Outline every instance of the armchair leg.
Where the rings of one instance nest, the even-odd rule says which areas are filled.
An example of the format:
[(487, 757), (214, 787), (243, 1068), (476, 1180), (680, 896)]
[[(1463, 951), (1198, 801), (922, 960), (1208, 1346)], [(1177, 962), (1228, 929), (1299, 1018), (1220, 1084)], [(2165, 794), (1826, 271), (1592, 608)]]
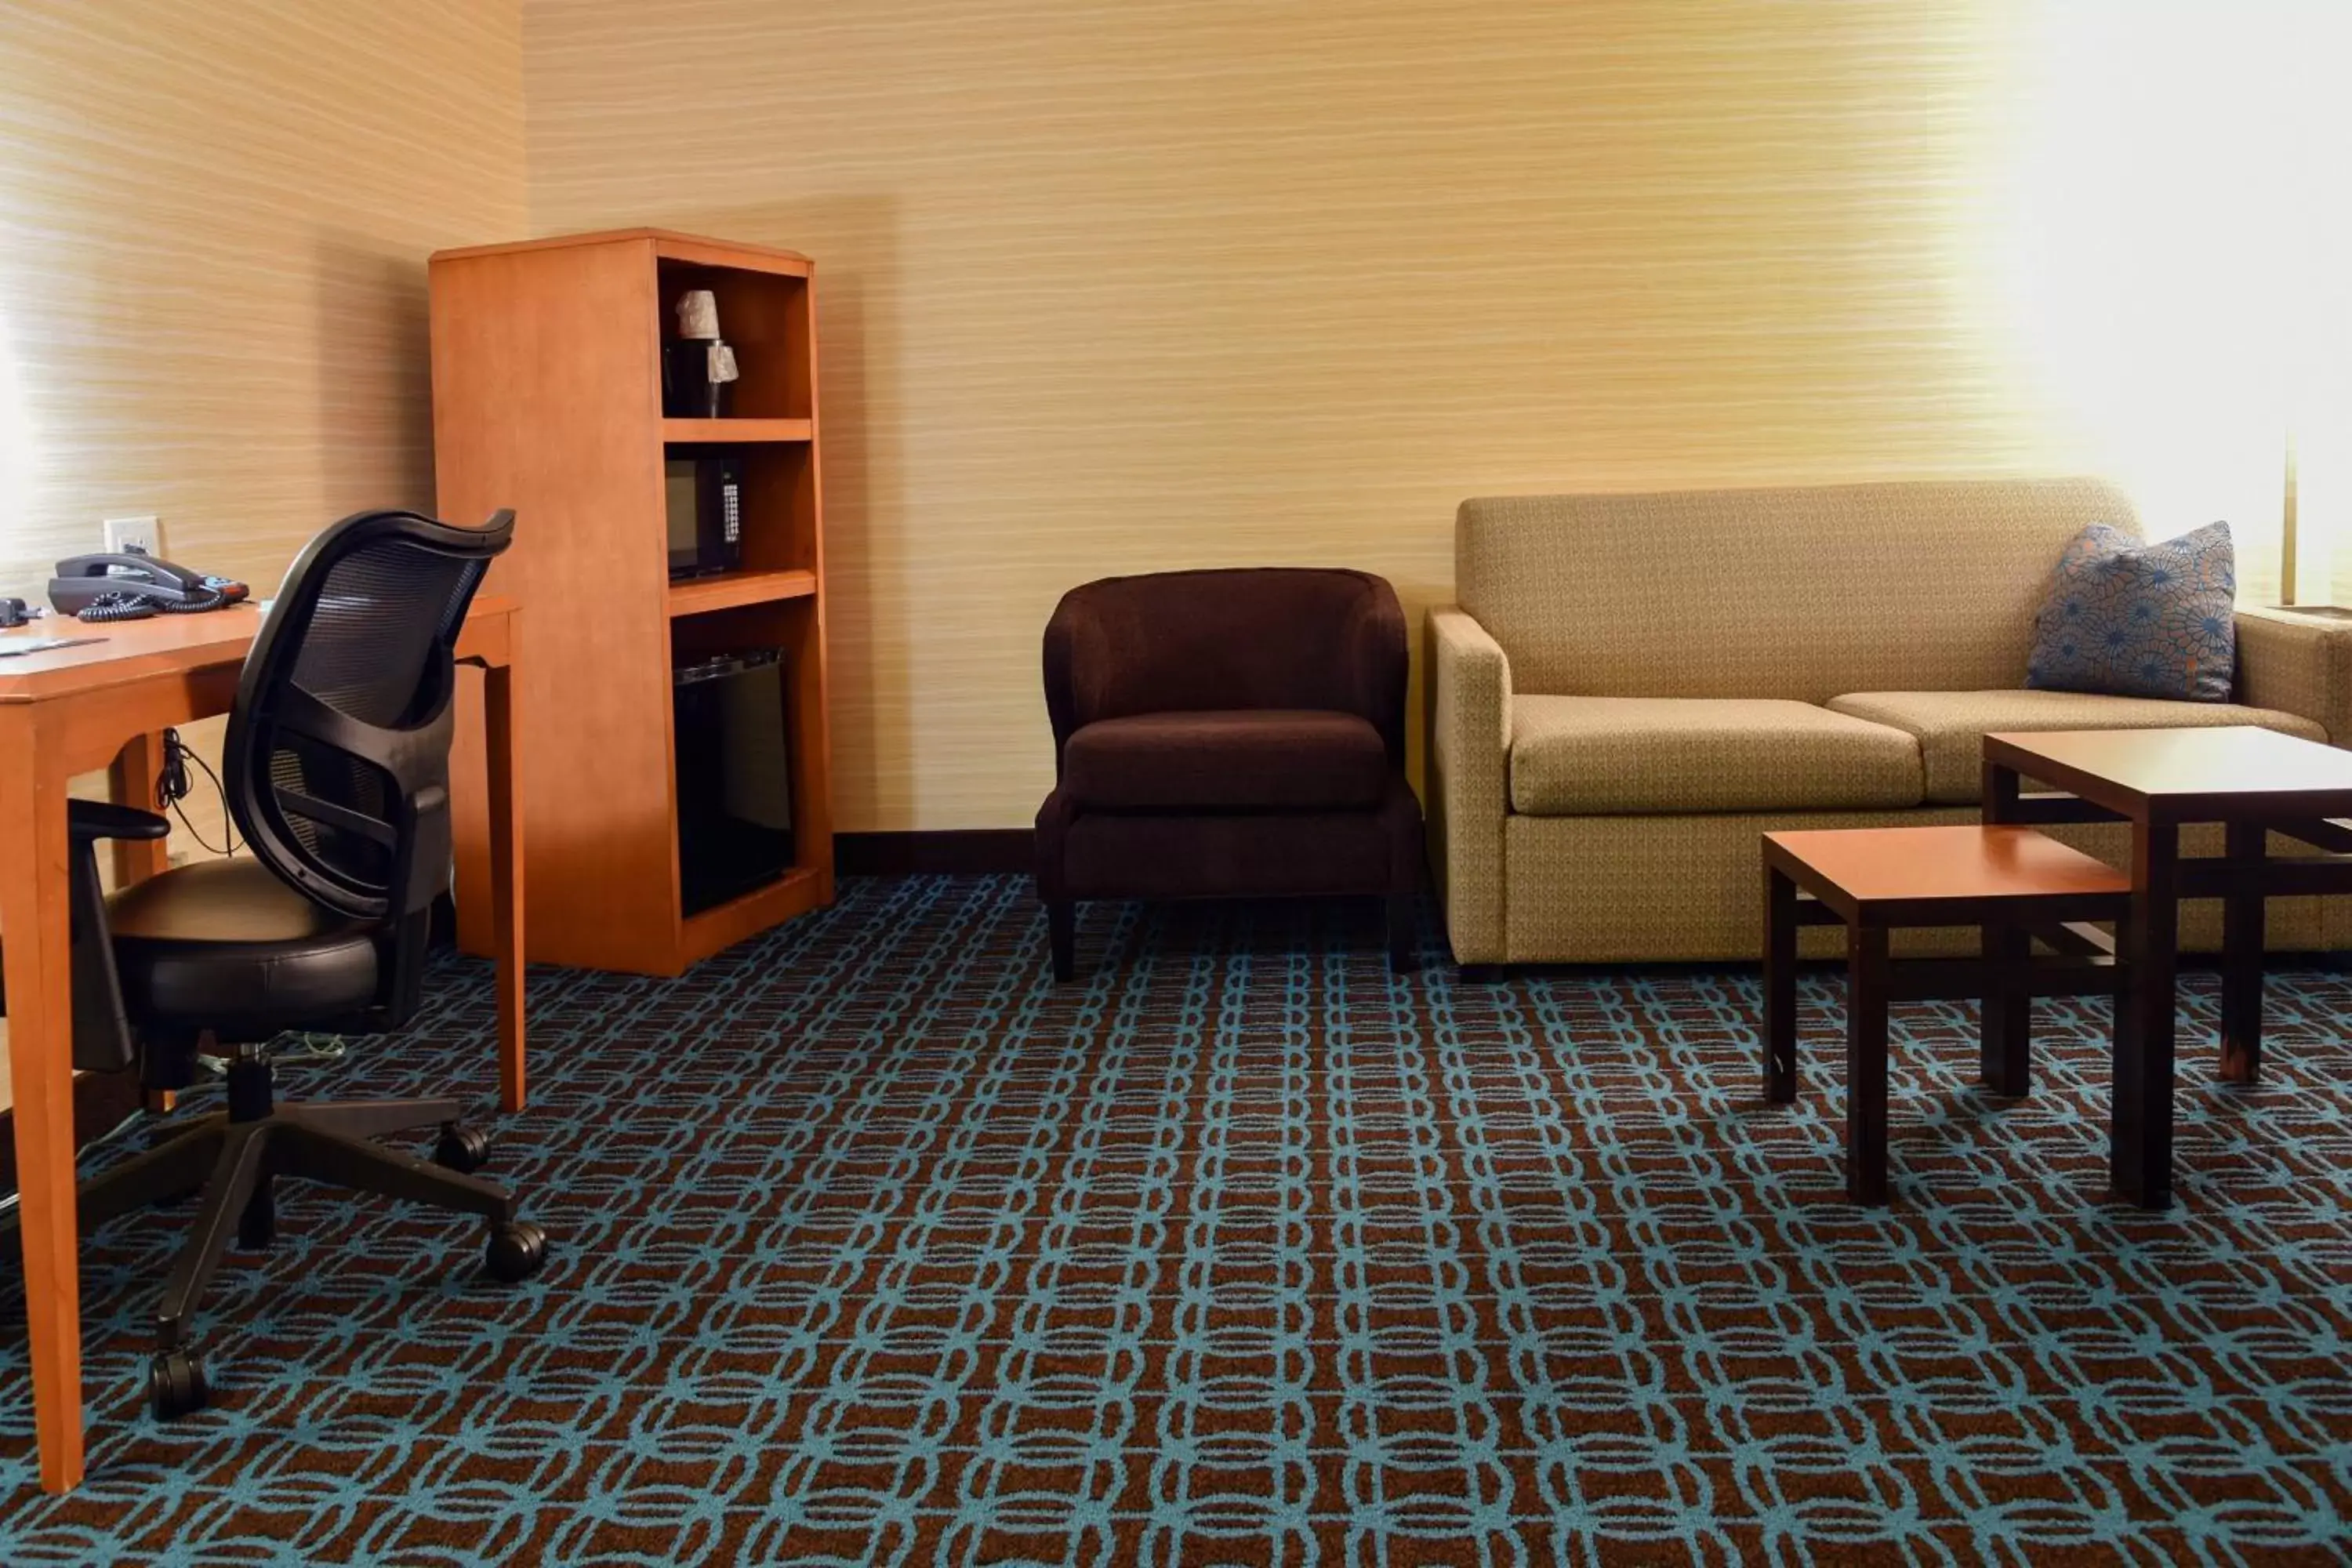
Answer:
[(1054, 980), (1066, 983), (1075, 977), (1075, 900), (1058, 900), (1046, 902)]
[(1417, 967), (1414, 950), (1414, 931), (1417, 900), (1414, 893), (1409, 892), (1391, 892), (1386, 897), (1386, 918), (1390, 966), (1393, 973), (1407, 973)]

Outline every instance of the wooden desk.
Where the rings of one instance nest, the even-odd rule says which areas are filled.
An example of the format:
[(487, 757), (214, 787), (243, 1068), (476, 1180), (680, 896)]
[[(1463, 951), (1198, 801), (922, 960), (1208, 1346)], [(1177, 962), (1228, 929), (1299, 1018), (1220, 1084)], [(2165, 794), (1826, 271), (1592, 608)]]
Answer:
[[(5, 955), (21, 1220), (38, 1452), (43, 1488), (59, 1493), (78, 1484), (84, 1467), (72, 1092), (67, 786), (73, 776), (110, 767), (117, 798), (150, 806), (163, 730), (227, 712), (261, 613), (247, 605), (216, 612), (100, 626), (51, 617), (0, 639), (86, 636), (104, 639), (80, 647), (0, 660), (0, 944)], [(457, 645), (460, 658), (485, 667), (484, 732), (497, 963), (502, 1105), (511, 1112), (524, 1104), (521, 862), (514, 775), (512, 661), (519, 612), (510, 599), (479, 597)], [(117, 872), (130, 880), (163, 868), (162, 844), (118, 847)]]

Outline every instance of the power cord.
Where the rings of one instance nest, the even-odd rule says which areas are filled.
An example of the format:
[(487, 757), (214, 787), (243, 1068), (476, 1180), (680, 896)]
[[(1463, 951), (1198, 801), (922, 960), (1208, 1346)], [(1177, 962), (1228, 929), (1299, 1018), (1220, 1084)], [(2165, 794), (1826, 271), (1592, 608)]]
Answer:
[[(82, 1147), (79, 1153), (87, 1154), (117, 1141), (145, 1118), (146, 1112), (142, 1109), (133, 1110), (113, 1127)], [(21, 1204), (21, 1194), (17, 1191), (0, 1194), (0, 1215), (16, 1209)]]
[[(341, 1036), (295, 1031), (289, 1037), (292, 1043), (289, 1047), (272, 1049), (267, 1054), (273, 1066), (295, 1066), (316, 1062), (329, 1062), (342, 1060), (348, 1055), (348, 1045)], [(198, 1066), (214, 1076), (226, 1076), (230, 1064), (226, 1058), (210, 1054), (200, 1054), (194, 1058)]]
[[(239, 847), (226, 803), (225, 787), (213, 769), (185, 743), (175, 728), (163, 731), (163, 758), (156, 784), (156, 801), (170, 811), (206, 853), (222, 856), (233, 855)], [(227, 847), (216, 848), (203, 837), (185, 816), (180, 803), (191, 793), (192, 784), (187, 767), (191, 762), (210, 780), (222, 806), (223, 820), (226, 826)]]

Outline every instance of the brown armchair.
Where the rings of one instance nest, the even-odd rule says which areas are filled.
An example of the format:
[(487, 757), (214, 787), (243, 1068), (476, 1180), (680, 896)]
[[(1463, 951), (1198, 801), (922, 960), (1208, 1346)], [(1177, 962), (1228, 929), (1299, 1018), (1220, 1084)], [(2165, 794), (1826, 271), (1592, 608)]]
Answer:
[(1045, 687), (1056, 748), (1057, 785), (1036, 817), (1037, 885), (1048, 911), (1055, 978), (1075, 973), (1075, 912), (1078, 900), (1379, 894), (1386, 899), (1391, 965), (1408, 966), (1423, 858), (1421, 810), (1403, 775), (1407, 644), (1402, 611), (1390, 584), (1375, 575), (1347, 570), (1259, 568), (1196, 571), (1105, 579), (1069, 591), (1048, 623), (1044, 640)]

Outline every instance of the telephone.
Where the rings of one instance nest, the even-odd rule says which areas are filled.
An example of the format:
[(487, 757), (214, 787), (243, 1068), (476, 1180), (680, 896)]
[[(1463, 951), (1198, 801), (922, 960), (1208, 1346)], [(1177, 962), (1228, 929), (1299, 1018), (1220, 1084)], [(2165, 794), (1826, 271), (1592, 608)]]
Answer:
[(142, 618), (158, 613), (181, 614), (219, 609), (247, 598), (248, 586), (230, 579), (196, 573), (134, 548), (127, 552), (82, 555), (60, 561), (47, 590), (51, 603), (60, 614), (76, 616), (85, 621), (110, 621)]

